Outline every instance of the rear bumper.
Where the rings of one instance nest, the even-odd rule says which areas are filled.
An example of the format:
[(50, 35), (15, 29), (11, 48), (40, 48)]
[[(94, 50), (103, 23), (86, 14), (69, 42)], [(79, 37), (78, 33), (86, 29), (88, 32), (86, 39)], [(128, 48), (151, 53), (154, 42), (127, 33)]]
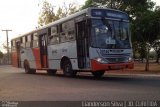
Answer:
[(134, 67), (134, 63), (132, 62), (124, 63), (110, 64), (104, 64), (100, 63), (95, 60), (91, 60), (92, 70), (93, 71), (106, 70), (112, 70), (125, 69), (133, 69)]

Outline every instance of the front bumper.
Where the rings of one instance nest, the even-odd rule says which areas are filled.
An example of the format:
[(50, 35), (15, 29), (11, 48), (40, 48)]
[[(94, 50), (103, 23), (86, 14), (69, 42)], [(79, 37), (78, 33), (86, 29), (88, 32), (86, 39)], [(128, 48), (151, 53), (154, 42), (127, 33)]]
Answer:
[(95, 60), (91, 60), (92, 70), (93, 71), (106, 70), (114, 70), (127, 69), (133, 69), (134, 67), (134, 62), (121, 63), (111, 64), (104, 64), (100, 63)]

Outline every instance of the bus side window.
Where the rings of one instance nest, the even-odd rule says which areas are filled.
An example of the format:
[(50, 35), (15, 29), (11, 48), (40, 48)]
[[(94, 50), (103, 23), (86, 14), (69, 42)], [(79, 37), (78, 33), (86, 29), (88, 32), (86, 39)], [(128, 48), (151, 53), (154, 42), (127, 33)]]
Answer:
[(61, 30), (62, 28), (60, 35), (61, 39), (60, 37), (61, 42), (72, 41), (70, 40), (75, 40), (75, 27), (74, 20), (69, 20), (71, 21), (68, 21), (60, 25)]
[(60, 42), (62, 42), (62, 43), (66, 41), (66, 36), (65, 31), (67, 28), (66, 23), (63, 23), (59, 25), (60, 29)]
[(50, 31), (49, 36), (49, 44), (55, 44), (59, 43), (59, 39), (58, 30), (57, 26), (54, 26), (49, 29), (52, 29), (48, 31)]
[(32, 39), (33, 45), (32, 43), (33, 47), (32, 45), (33, 49), (34, 47), (38, 47), (39, 46), (38, 39), (38, 35), (39, 34), (35, 33), (33, 35), (33, 41)]
[(65, 32), (62, 32), (60, 35), (60, 40), (61, 42), (65, 42), (67, 39), (66, 40), (66, 36)]
[(21, 40), (22, 40), (21, 43), (21, 48), (25, 48), (26, 46), (25, 42), (26, 44), (26, 39), (24, 35)]
[(14, 51), (16, 50), (15, 44), (15, 40), (12, 40), (11, 43), (11, 50)]
[(68, 28), (67, 33), (68, 31), (68, 35), (67, 36), (69, 37), (67, 37), (69, 41), (74, 40), (75, 40), (75, 24), (74, 20), (69, 21), (67, 22)]
[(27, 35), (26, 38), (26, 48), (30, 48), (31, 46), (31, 35)]
[(69, 32), (68, 30), (68, 39), (71, 40), (75, 40), (75, 31), (74, 30), (70, 30)]

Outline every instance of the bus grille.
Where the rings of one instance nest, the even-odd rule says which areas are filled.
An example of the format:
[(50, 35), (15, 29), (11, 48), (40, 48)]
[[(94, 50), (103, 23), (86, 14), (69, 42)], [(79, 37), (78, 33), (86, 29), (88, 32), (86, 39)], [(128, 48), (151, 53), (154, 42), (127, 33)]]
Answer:
[(110, 63), (123, 63), (127, 61), (127, 58), (106, 58), (106, 60)]

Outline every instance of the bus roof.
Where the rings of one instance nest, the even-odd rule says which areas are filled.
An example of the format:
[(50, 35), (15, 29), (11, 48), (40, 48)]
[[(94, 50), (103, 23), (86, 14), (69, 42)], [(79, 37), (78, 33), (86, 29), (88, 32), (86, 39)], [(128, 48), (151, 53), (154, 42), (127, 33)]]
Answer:
[(94, 7), (90, 7), (85, 9), (84, 9), (75, 13), (68, 16), (55, 21), (48, 24), (44, 26), (42, 26), (42, 27), (31, 31), (21, 35), (21, 36), (13, 38), (12, 40), (22, 37), (27, 35), (32, 34), (44, 29), (57, 24), (67, 21), (71, 19), (79, 16), (85, 14), (90, 15), (88, 14), (89, 12), (90, 11), (93, 9), (96, 9), (107, 10), (120, 12), (124, 14), (126, 14), (126, 13), (119, 10), (107, 8), (102, 8)]
[[(39, 29), (43, 29), (49, 27), (53, 25), (59, 24), (60, 23), (71, 19), (77, 17), (81, 15), (89, 13), (89, 11), (91, 11), (93, 9), (99, 9), (108, 10), (120, 12), (126, 14), (126, 13), (119, 10), (112, 9), (108, 8), (100, 8), (94, 7), (91, 7), (87, 8), (75, 13), (68, 16), (55, 21)], [(88, 14), (88, 15), (89, 15), (90, 14)]]

